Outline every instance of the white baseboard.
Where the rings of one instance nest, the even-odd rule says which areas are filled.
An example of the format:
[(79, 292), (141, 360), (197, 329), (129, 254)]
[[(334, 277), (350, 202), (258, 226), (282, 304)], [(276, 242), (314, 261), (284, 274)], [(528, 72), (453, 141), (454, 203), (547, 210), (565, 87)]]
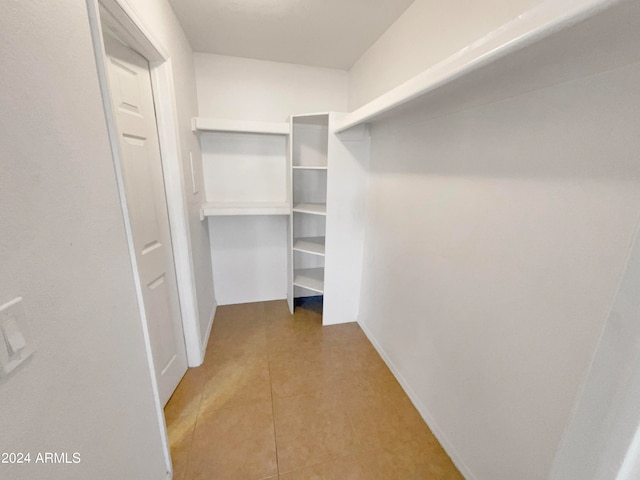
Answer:
[(466, 465), (438, 426), (428, 409), (413, 390), (370, 331), (365, 324), (359, 318), (357, 322), (367, 337), (400, 384), (432, 432), (463, 476), (468, 480), (478, 480)]
[(205, 353), (206, 355), (206, 350), (212, 329), (213, 324), (218, 304), (214, 302), (213, 308), (209, 318), (209, 322), (208, 324), (207, 331), (202, 340), (201, 347), (201, 356), (204, 362)]

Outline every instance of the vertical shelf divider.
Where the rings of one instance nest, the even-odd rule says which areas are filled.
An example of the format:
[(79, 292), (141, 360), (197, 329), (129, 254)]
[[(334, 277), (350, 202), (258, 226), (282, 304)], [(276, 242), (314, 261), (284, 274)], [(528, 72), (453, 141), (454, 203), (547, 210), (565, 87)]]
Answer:
[(329, 113), (292, 116), (290, 120), (289, 151), (291, 168), (290, 175), (291, 200), (290, 233), (289, 237), (290, 249), (289, 259), (290, 263), (289, 275), (291, 280), (288, 295), (289, 306), (292, 312), (295, 307), (295, 298), (324, 294), (324, 273), (328, 168), (328, 155)]

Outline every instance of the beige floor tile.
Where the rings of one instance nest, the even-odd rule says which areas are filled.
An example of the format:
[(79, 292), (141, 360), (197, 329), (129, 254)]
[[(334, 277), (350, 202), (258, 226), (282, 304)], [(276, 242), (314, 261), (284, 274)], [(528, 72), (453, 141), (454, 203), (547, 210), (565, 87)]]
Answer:
[(367, 369), (359, 372), (350, 384), (353, 388), (350, 397), (351, 402), (359, 402), (382, 397), (387, 397), (399, 401), (407, 398), (406, 394), (399, 383), (389, 369), (385, 368)]
[(290, 313), (287, 301), (285, 300), (278, 300), (274, 301), (270, 301), (262, 302), (266, 319), (269, 321), (270, 319), (286, 317), (293, 317), (294, 315)]
[(191, 416), (183, 416), (179, 417), (172, 422), (167, 424), (167, 429), (170, 445), (170, 449), (173, 467), (173, 480), (181, 480), (185, 478), (187, 466), (192, 444), (193, 435), (197, 418), (196, 414)]
[(359, 452), (335, 460), (326, 462), (280, 475), (280, 480), (382, 480), (379, 472), (379, 468), (375, 460), (371, 458), (371, 454)]
[(326, 326), (322, 328), (323, 340), (323, 344), (327, 346), (345, 347), (351, 349), (358, 349), (363, 348), (368, 349), (373, 348), (366, 336), (357, 323), (354, 322), (345, 324)]
[[(360, 371), (356, 377), (342, 385), (343, 391), (344, 403), (349, 413), (358, 435), (365, 435), (372, 430), (365, 427), (379, 423), (378, 417), (368, 418), (367, 415), (376, 415), (380, 412), (386, 413), (386, 409), (396, 409), (400, 406), (407, 409), (414, 410), (404, 391), (391, 372), (387, 370), (376, 370)], [(379, 445), (374, 439), (364, 438), (363, 443), (368, 449)], [(420, 421), (420, 425), (424, 424), (421, 419), (415, 418), (416, 422)]]
[(172, 395), (164, 409), (165, 419), (167, 424), (171, 424), (179, 418), (192, 416), (198, 413), (203, 389), (205, 383), (205, 379), (197, 369), (189, 369)]
[(267, 353), (266, 340), (264, 333), (258, 334), (251, 337), (231, 335), (224, 337), (217, 335), (210, 342), (209, 349), (225, 356), (230, 356), (235, 355), (242, 356), (247, 355)]
[(461, 476), (404, 392), (357, 324), (321, 327), (320, 303), (313, 298), (291, 316), (286, 301), (269, 302), (219, 307), (203, 365), (188, 372), (165, 409), (176, 480), (190, 480), (315, 480), (462, 480)]
[(337, 366), (336, 353), (328, 352), (321, 347), (302, 350), (294, 350), (269, 354), (269, 361), (273, 395), (281, 397), (285, 397), (314, 392), (342, 382), (348, 374)]
[(270, 401), (265, 403), (234, 407), (214, 412), (204, 412), (199, 416), (194, 433), (187, 473), (188, 480), (236, 480), (240, 479), (257, 480), (277, 475), (277, 467), (272, 408)]
[(234, 406), (271, 401), (271, 386), (268, 359), (266, 354), (260, 355), (230, 356), (218, 356), (218, 361), (208, 367), (209, 371), (208, 379), (205, 385), (200, 405), (200, 411), (213, 411)]
[(398, 443), (391, 448), (382, 449), (375, 452), (375, 459), (380, 477), (386, 480), (464, 480), (464, 478), (455, 467), (447, 455), (437, 441), (427, 443), (415, 441)]
[(218, 322), (219, 325), (234, 324), (239, 321), (254, 320), (264, 321), (265, 311), (265, 302), (256, 302), (252, 303), (248, 303), (232, 305), (226, 305), (218, 306), (216, 310), (216, 315), (214, 325)]
[(295, 316), (289, 314), (288, 309), (284, 313), (273, 307), (268, 307), (266, 315), (266, 331), (268, 352), (272, 353), (320, 347), (337, 347), (353, 349), (372, 349), (371, 345), (359, 326), (354, 323), (322, 327), (322, 317), (314, 312), (297, 312)]
[(276, 438), (279, 470), (280, 474), (336, 459), (358, 450), (358, 446), (355, 434), (346, 410), (337, 399), (332, 396), (330, 391), (321, 393), (300, 395), (291, 397), (274, 399)]
[(327, 350), (325, 354), (326, 361), (329, 362), (346, 375), (348, 375), (353, 382), (359, 379), (363, 374), (374, 375), (382, 374), (389, 369), (373, 347), (370, 345), (366, 345), (349, 347), (343, 346), (338, 346)]
[(268, 352), (272, 353), (312, 348), (322, 346), (323, 342), (323, 335), (321, 325), (321, 320), (312, 318), (302, 318), (298, 316), (280, 317), (269, 319), (269, 315), (267, 315), (266, 335)]
[(210, 351), (231, 353), (236, 352), (243, 354), (266, 353), (266, 336), (264, 307), (262, 303), (254, 303), (219, 307), (215, 317), (206, 353)]
[(336, 410), (347, 411), (346, 397), (349, 393), (349, 389), (338, 384), (329, 387), (318, 390), (314, 392), (285, 397), (273, 395), (273, 407), (275, 418), (282, 418), (290, 416), (311, 417), (315, 413), (319, 411)]
[(414, 441), (429, 442), (433, 437), (432, 433), (418, 412), (407, 397), (394, 397), (387, 395), (365, 396), (351, 401), (348, 407), (349, 415), (360, 443), (364, 449), (391, 448), (396, 444)]

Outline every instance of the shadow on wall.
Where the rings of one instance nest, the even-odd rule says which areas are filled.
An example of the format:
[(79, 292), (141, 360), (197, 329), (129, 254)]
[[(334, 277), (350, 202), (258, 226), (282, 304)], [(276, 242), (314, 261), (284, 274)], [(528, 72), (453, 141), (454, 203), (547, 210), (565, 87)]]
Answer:
[[(545, 39), (436, 89), (383, 115), (374, 130), (374, 139), (384, 136), (398, 138), (397, 146), (387, 142), (393, 160), (383, 166), (378, 162), (376, 168), (386, 171), (431, 173), (499, 176), (563, 176), (628, 178), (629, 166), (634, 174), (632, 148), (635, 144), (633, 113), (640, 104), (640, 90), (638, 86), (640, 50), (620, 46), (640, 43), (640, 31), (633, 20), (640, 10), (636, 1), (622, 1), (604, 12), (553, 34)], [(419, 158), (404, 155), (402, 141), (422, 139), (427, 153)], [(456, 132), (455, 140), (449, 132)]]
[(640, 179), (640, 162), (636, 162), (640, 138), (637, 134), (637, 112), (640, 108), (640, 64), (636, 63), (584, 79), (576, 80), (494, 103), (434, 117), (432, 112), (425, 109), (375, 124), (372, 128), (373, 146), (372, 171), (387, 173), (416, 173), (463, 176), (552, 178), (565, 177), (601, 180), (607, 179), (633, 181)]

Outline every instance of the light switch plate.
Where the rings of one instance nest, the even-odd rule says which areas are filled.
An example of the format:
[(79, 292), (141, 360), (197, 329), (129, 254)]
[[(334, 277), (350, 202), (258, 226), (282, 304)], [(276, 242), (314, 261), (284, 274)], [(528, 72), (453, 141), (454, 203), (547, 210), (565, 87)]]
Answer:
[(22, 297), (18, 297), (0, 307), (0, 376), (7, 376), (17, 367), (33, 354), (35, 350), (29, 327), (24, 309)]

